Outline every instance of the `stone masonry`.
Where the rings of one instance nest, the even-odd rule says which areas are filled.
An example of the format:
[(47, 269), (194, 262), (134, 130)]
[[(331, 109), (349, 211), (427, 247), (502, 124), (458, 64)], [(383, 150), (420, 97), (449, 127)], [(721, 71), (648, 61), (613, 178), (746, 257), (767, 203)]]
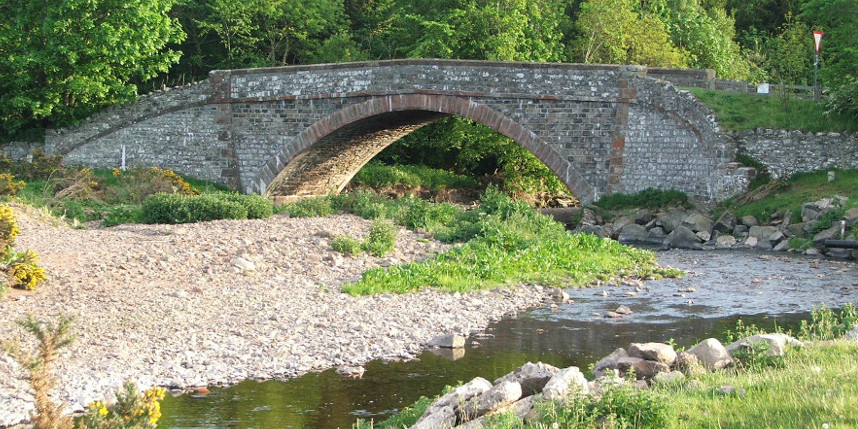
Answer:
[(553, 171), (585, 204), (613, 192), (635, 192), (649, 187), (682, 190), (698, 200), (720, 200), (743, 190), (748, 182), (747, 171), (735, 168), (736, 143), (720, 132), (712, 113), (692, 96), (663, 81), (647, 78), (646, 67), (438, 60), (395, 60), (387, 61), (257, 69), (214, 71), (206, 81), (140, 98), (140, 102), (108, 109), (75, 128), (48, 132), (45, 151), (65, 154), (67, 162), (102, 167), (119, 166), (124, 145), (127, 165), (155, 165), (220, 183), (244, 192), (286, 197), (325, 194), (340, 191), (357, 171), (383, 148), (419, 127), (453, 114), (483, 123), (527, 148)]
[(757, 129), (729, 133), (737, 142), (739, 152), (747, 155), (764, 164), (774, 179), (787, 178), (796, 173), (827, 169), (858, 169), (858, 133), (819, 133), (765, 129)]

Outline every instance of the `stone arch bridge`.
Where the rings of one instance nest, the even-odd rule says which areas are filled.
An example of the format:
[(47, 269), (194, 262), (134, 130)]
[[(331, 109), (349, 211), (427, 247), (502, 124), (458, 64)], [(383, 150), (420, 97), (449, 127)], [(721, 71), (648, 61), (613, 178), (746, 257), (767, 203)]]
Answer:
[(735, 143), (720, 132), (712, 114), (691, 95), (662, 80), (648, 78), (646, 67), (439, 60), (395, 60), (387, 61), (220, 71), (213, 71), (205, 81), (144, 96), (137, 102), (108, 109), (75, 128), (50, 131), (46, 137), (46, 152), (64, 154), (67, 162), (107, 168), (119, 166), (123, 152), (128, 165), (153, 165), (227, 185), (233, 189), (276, 197), (317, 195), (340, 191), (360, 168), (387, 145), (418, 128), (451, 114), (481, 122), (525, 147), (550, 168), (585, 204), (611, 192), (634, 192), (647, 188), (680, 189), (698, 200), (720, 200), (744, 189), (747, 183), (746, 171), (731, 163), (736, 153)]

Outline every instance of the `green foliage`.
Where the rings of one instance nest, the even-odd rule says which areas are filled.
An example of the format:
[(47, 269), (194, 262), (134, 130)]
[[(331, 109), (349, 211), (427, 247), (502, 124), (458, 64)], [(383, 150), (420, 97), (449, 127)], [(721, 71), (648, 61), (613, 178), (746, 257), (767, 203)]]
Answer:
[(758, 372), (766, 368), (782, 368), (784, 364), (783, 356), (770, 355), (770, 345), (766, 340), (761, 340), (748, 343), (747, 347), (740, 347), (730, 352), (734, 360), (733, 365), (737, 370)]
[(43, 281), (47, 279), (44, 268), (38, 266), (38, 257), (36, 253), (30, 250), (24, 252), (16, 253), (10, 256), (7, 261), (4, 261), (7, 273), (11, 278), (13, 287), (32, 291)]
[(292, 217), (330, 217), (334, 212), (330, 199), (326, 197), (311, 197), (309, 198), (304, 198), (292, 203), (286, 205), (279, 209), (284, 211)]
[(800, 338), (807, 340), (819, 341), (820, 340), (833, 340), (841, 337), (858, 325), (858, 313), (854, 304), (846, 304), (837, 312), (829, 308), (824, 304), (813, 308), (810, 322), (802, 321), (799, 334)]
[(244, 206), (236, 202), (231, 201), (232, 197), (213, 194), (205, 194), (194, 196), (190, 196), (179, 194), (162, 194), (149, 195), (144, 201), (142, 206), (143, 218), (144, 223), (165, 223), (169, 224), (198, 222), (222, 219), (247, 219), (248, 211)]
[(21, 231), (17, 224), (17, 218), (12, 208), (5, 204), (0, 206), (0, 260), (8, 259), (14, 246), (15, 239)]
[(14, 196), (21, 190), (26, 187), (26, 183), (23, 181), (15, 181), (15, 176), (9, 173), (0, 173), (0, 195), (5, 196)]
[(686, 194), (680, 191), (672, 190), (661, 190), (649, 188), (634, 194), (627, 194), (619, 193), (606, 195), (599, 199), (595, 204), (599, 207), (606, 210), (619, 210), (629, 208), (638, 208), (659, 209), (667, 207), (684, 207), (689, 208), (690, 204)]
[(425, 189), (436, 191), (452, 188), (474, 188), (479, 187), (479, 182), (471, 177), (460, 175), (447, 171), (420, 165), (397, 165), (389, 166), (376, 162), (370, 162), (361, 169), (352, 179), (352, 183), (369, 187), (378, 190), (393, 187), (397, 185), (405, 185), (412, 188)]
[(834, 221), (839, 223), (839, 220), (843, 218), (845, 211), (844, 209), (836, 209), (834, 210), (826, 211), (817, 218), (817, 224), (811, 229), (811, 234), (816, 234), (822, 231), (826, 230), (830, 228), (834, 225)]
[(217, 195), (222, 200), (239, 204), (247, 211), (247, 219), (264, 219), (270, 217), (273, 213), (273, 205), (272, 201), (257, 194), (249, 194), (249, 195), (233, 193), (226, 193)]
[(858, 118), (858, 77), (853, 77), (841, 85), (831, 90), (830, 95), (826, 103), (827, 110), (825, 112), (826, 116)]
[(671, 421), (670, 408), (661, 395), (629, 386), (618, 386), (609, 388), (601, 392), (601, 396), (588, 395), (568, 400), (563, 404), (547, 401), (540, 404), (542, 415), (539, 420), (542, 424), (547, 425), (558, 423), (559, 427), (578, 428), (665, 428)]
[(791, 99), (786, 106), (778, 97), (761, 95), (732, 93), (691, 88), (689, 90), (715, 112), (720, 126), (729, 130), (742, 130), (760, 128), (799, 130), (814, 132), (836, 131), (858, 131), (858, 116), (833, 113), (825, 114), (826, 108), (823, 102), (804, 99)]
[(398, 232), (395, 226), (390, 222), (386, 220), (376, 220), (371, 224), (369, 235), (362, 245), (363, 249), (374, 256), (379, 257), (383, 257), (395, 248)]
[(43, 3), (20, 0), (8, 0), (0, 4), (0, 12), (4, 18), (0, 24), (0, 73), (4, 78), (0, 83), (0, 128), (5, 136), (12, 136), (31, 127), (65, 126), (105, 106), (134, 99), (137, 93), (133, 80), (145, 80), (167, 71), (169, 66), (178, 60), (179, 53), (164, 48), (168, 44), (182, 41), (183, 34), (176, 21), (167, 14), (173, 4), (173, 0), (51, 0)]
[(100, 401), (90, 403), (79, 423), (82, 429), (152, 429), (157, 428), (157, 423), (161, 416), (160, 407), (160, 401), (163, 400), (166, 389), (159, 387), (153, 387), (140, 394), (134, 382), (129, 380), (124, 384), (123, 389), (115, 392), (116, 399), (115, 403), (108, 405)]
[(332, 249), (338, 252), (351, 255), (358, 255), (363, 252), (362, 244), (361, 241), (346, 235), (339, 235), (334, 237), (331, 243)]
[(807, 0), (800, 3), (801, 12), (797, 17), (808, 24), (812, 30), (824, 30), (824, 37), (821, 45), (819, 75), (823, 85), (832, 88), (837, 88), (848, 84), (858, 77), (858, 40), (855, 36), (855, 30), (858, 26), (858, 0)]
[[(359, 419), (355, 424), (353, 429), (393, 428), (402, 428), (409, 427), (415, 423), (425, 412), (428, 407), (441, 396), (430, 398), (423, 396), (409, 406), (405, 407), (395, 415), (381, 422), (375, 424)], [(451, 389), (448, 386), (447, 390)]]

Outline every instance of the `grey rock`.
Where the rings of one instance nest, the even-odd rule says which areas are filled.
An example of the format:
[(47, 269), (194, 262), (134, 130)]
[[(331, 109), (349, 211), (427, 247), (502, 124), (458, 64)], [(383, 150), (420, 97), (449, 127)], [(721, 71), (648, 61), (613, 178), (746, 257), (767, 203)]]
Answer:
[(846, 221), (848, 225), (852, 225), (858, 222), (858, 207), (854, 207), (846, 211), (843, 217)]
[(709, 217), (704, 215), (700, 213), (695, 212), (685, 217), (681, 225), (686, 227), (696, 233), (701, 232), (711, 233), (713, 226), (713, 221)]
[(545, 386), (542, 393), (544, 399), (555, 401), (563, 400), (571, 395), (586, 395), (589, 391), (589, 385), (585, 377), (577, 367), (568, 367), (557, 372), (548, 382)]
[(702, 240), (698, 237), (689, 229), (683, 226), (679, 225), (665, 238), (665, 244), (666, 244), (673, 248), (688, 249), (700, 249), (701, 247)]
[(812, 220), (816, 220), (823, 212), (823, 208), (820, 207), (813, 203), (803, 203), (801, 211), (802, 222), (807, 222)]
[(618, 348), (612, 352), (612, 353), (598, 361), (594, 367), (594, 373), (603, 371), (607, 369), (617, 369), (617, 363), (620, 358), (628, 357), (628, 354), (626, 350), (622, 348)]
[(749, 228), (748, 238), (752, 237), (756, 238), (760, 242), (769, 240), (771, 236), (778, 232), (777, 227), (769, 226), (753, 226)]
[(695, 233), (703, 242), (709, 242), (711, 239), (711, 235), (709, 232), (701, 231), (700, 231)]
[(650, 379), (660, 372), (670, 372), (670, 367), (664, 363), (633, 357), (626, 357), (624, 358), (620, 358), (617, 363), (617, 368), (620, 373), (624, 375), (633, 370), (637, 379)]
[(673, 210), (666, 214), (658, 218), (658, 222), (662, 227), (667, 234), (671, 233), (675, 229), (682, 224), (688, 214), (683, 210), (676, 209), (678, 210)]
[(696, 356), (706, 369), (713, 370), (721, 369), (732, 364), (733, 360), (731, 355), (721, 343), (716, 338), (710, 338), (701, 342), (688, 351), (688, 353)]
[(619, 305), (615, 311), (615, 312), (621, 315), (629, 315), (634, 314), (634, 310), (633, 312), (629, 307), (624, 305)]
[(783, 240), (773, 247), (772, 251), (781, 252), (786, 251), (789, 249), (790, 245), (788, 240)]
[(737, 241), (735, 237), (731, 235), (724, 235), (716, 238), (716, 248), (721, 249), (726, 249), (731, 248), (736, 245)]
[(670, 372), (661, 372), (655, 375), (652, 380), (652, 384), (671, 385), (677, 385), (683, 382), (686, 378), (685, 373), (678, 371), (672, 371)]
[(628, 353), (630, 357), (636, 357), (648, 360), (660, 362), (669, 365), (673, 365), (676, 359), (677, 355), (672, 346), (662, 343), (648, 342), (650, 343), (633, 343), (630, 345)]
[(422, 416), (415, 424), (410, 427), (413, 429), (431, 429), (454, 426), (456, 422), (456, 408), (473, 398), (486, 392), (492, 388), (492, 384), (482, 378), (478, 377), (467, 383), (444, 395), (429, 406)]
[(741, 221), (740, 219), (741, 224), (746, 226), (749, 228), (753, 226), (758, 226), (759, 222), (756, 217), (755, 217), (751, 215), (745, 215), (747, 216), (742, 216)]
[(456, 415), (459, 420), (466, 422), (475, 419), (501, 407), (504, 407), (513, 403), (522, 397), (522, 389), (520, 383), (508, 381), (503, 381), (483, 393), (468, 400), (461, 406), (456, 409)]
[(744, 397), (746, 394), (746, 390), (743, 388), (730, 385), (725, 385), (716, 389), (716, 393), (726, 396), (737, 396)]
[(743, 224), (739, 224), (734, 227), (732, 235), (737, 238), (743, 238), (747, 236), (748, 235), (749, 227)]
[(822, 247), (825, 240), (832, 239), (841, 239), (841, 226), (838, 221), (837, 223), (831, 227), (814, 235), (813, 240), (814, 245), (818, 247)]
[(559, 368), (541, 362), (535, 363), (529, 362), (506, 375), (496, 380), (494, 386), (506, 381), (516, 382), (520, 384), (523, 397), (527, 397), (542, 391), (548, 380), (559, 371)]
[(443, 335), (432, 338), (427, 344), (428, 347), (451, 348), (461, 348), (465, 346), (465, 339), (463, 336), (455, 334), (449, 334), (447, 335)]
[(541, 395), (534, 395), (519, 400), (509, 405), (500, 407), (485, 415), (475, 419), (456, 426), (456, 429), (477, 429), (489, 426), (491, 427), (491, 423), (486, 421), (487, 417), (494, 415), (510, 414), (521, 420), (525, 420), (534, 408), (534, 404), (537, 399), (541, 398)]
[(706, 369), (696, 356), (687, 352), (680, 352), (677, 356), (675, 367), (689, 377), (693, 377), (701, 375), (705, 373)]
[(574, 231), (577, 233), (581, 233), (595, 235), (600, 238), (604, 238), (608, 237), (603, 227), (598, 225), (586, 224), (582, 224)]
[(633, 216), (628, 215), (624, 215), (617, 218), (612, 224), (614, 231), (621, 231), (626, 226), (631, 224), (632, 225), (636, 224)]
[(753, 348), (755, 344), (762, 343), (766, 343), (768, 349), (767, 356), (783, 356), (787, 345), (794, 346), (798, 346), (802, 344), (800, 341), (788, 335), (780, 333), (774, 333), (772, 334), (761, 334), (742, 339), (731, 344), (726, 347), (727, 351), (732, 353), (736, 350), (749, 350)]
[(233, 262), (233, 265), (242, 271), (252, 271), (256, 269), (256, 265), (251, 261), (241, 257), (237, 257)]
[(625, 225), (622, 229), (617, 240), (621, 243), (637, 243), (645, 241), (648, 234), (647, 230), (642, 226), (634, 223), (630, 223)]
[(858, 342), (858, 325), (851, 330), (847, 333), (845, 334), (844, 338), (849, 341)]
[(713, 227), (713, 230), (723, 234), (727, 234), (731, 232), (736, 225), (737, 219), (735, 215), (731, 211), (726, 211), (720, 215)]
[(634, 218), (635, 223), (641, 225), (645, 225), (652, 221), (653, 217), (651, 211), (645, 209), (638, 211), (635, 215), (635, 220)]
[(666, 237), (666, 233), (664, 231), (662, 227), (654, 227), (648, 231), (648, 236), (651, 237), (658, 238), (662, 238)]

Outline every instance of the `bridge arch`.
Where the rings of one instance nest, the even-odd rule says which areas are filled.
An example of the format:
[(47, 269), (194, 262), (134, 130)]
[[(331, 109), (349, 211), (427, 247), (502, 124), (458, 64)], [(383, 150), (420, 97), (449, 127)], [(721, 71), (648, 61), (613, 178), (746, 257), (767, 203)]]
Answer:
[(473, 120), (489, 127), (519, 144), (533, 154), (564, 182), (574, 195), (587, 201), (594, 193), (593, 188), (565, 157), (529, 129), (502, 113), (464, 97), (432, 94), (411, 93), (372, 98), (366, 101), (343, 108), (312, 124), (292, 141), (282, 146), (279, 151), (266, 162), (250, 185), (249, 192), (257, 192), (270, 197), (299, 197), (340, 192), (361, 168), (383, 149), (402, 137), (419, 128), (442, 118), (453, 115)]

